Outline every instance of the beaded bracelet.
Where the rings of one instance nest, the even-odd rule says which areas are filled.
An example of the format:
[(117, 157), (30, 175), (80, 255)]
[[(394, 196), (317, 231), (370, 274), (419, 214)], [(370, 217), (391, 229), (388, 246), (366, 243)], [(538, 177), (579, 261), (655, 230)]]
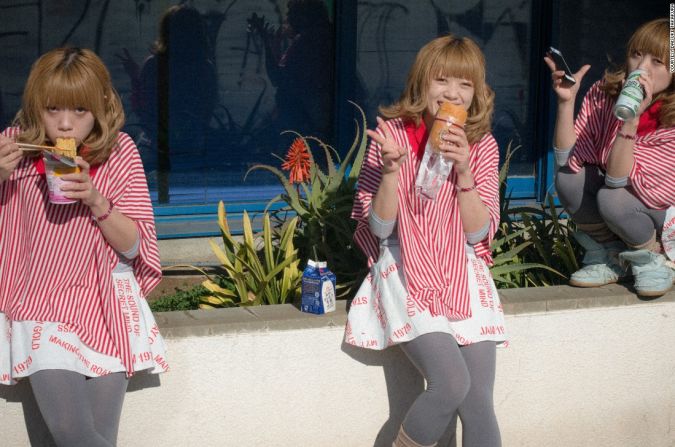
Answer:
[(618, 134), (618, 136), (627, 140), (635, 140), (635, 135), (626, 134), (619, 131)]
[(109, 207), (106, 213), (98, 217), (94, 217), (94, 220), (98, 223), (100, 223), (106, 220), (111, 214), (114, 208), (114, 203), (111, 201), (109, 201)]
[(465, 192), (469, 192), (475, 190), (477, 186), (475, 183), (472, 186), (468, 187), (461, 187), (458, 185), (456, 185), (456, 187), (457, 191), (461, 193)]

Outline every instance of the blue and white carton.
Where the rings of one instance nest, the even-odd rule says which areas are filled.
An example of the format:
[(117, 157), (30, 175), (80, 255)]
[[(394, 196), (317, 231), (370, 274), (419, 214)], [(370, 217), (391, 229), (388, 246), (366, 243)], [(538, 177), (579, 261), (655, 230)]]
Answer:
[(301, 287), (302, 292), (301, 303), (301, 311), (317, 314), (322, 314), (334, 311), (336, 303), (336, 278), (332, 271), (327, 268), (326, 262), (321, 262), (309, 260), (306, 267), (303, 272)]

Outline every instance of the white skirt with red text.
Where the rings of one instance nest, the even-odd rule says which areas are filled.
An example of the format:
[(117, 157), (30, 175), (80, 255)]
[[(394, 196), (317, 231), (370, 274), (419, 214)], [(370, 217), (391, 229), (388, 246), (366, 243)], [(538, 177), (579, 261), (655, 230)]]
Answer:
[(407, 295), (404, 273), (401, 267), (400, 248), (397, 242), (388, 245), (382, 244), (379, 260), (371, 267), (370, 273), (361, 286), (351, 304), (345, 331), (345, 342), (357, 346), (371, 349), (380, 350), (399, 343), (410, 341), (421, 335), (434, 332), (441, 332), (451, 334), (460, 346), (483, 341), (494, 341), (504, 346), (507, 344), (503, 310), (496, 287), (485, 262), (476, 256), (472, 247), (466, 246), (471, 309), (472, 315), (468, 319), (452, 321), (443, 316), (432, 316), (427, 309), (421, 313)]
[[(110, 373), (126, 371), (121, 359), (98, 352), (83, 343), (68, 323), (32, 321), (12, 321), (4, 314), (0, 312), (0, 384), (8, 385), (16, 383), (17, 379), (29, 376), (38, 371), (48, 369), (61, 369), (73, 371), (89, 377), (99, 377)], [(131, 351), (133, 355), (133, 366), (134, 372), (145, 370), (151, 373), (161, 373), (170, 370), (166, 361), (165, 345), (153, 315), (146, 301), (140, 294), (140, 289), (132, 272), (113, 273), (113, 280), (115, 291), (125, 318)]]

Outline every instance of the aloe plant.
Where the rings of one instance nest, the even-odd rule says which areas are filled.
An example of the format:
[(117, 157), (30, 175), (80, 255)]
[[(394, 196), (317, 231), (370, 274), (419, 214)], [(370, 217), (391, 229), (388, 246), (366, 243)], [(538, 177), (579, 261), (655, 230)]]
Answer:
[(218, 284), (224, 282), (209, 278), (201, 284), (212, 293), (203, 297), (200, 306), (204, 308), (269, 304), (281, 304), (299, 299), (301, 274), (297, 249), (294, 247), (293, 236), (296, 230), (298, 217), (288, 220), (284, 225), (277, 228), (272, 227), (269, 213), (263, 213), (263, 229), (259, 235), (254, 234), (249, 216), (245, 211), (242, 219), (244, 236), (241, 241), (233, 236), (228, 225), (225, 207), (221, 200), (218, 207), (218, 222), (221, 230), (223, 245), (222, 249), (214, 240), (210, 241), (211, 248), (219, 260), (225, 272), (225, 278), (232, 287), (224, 287)]
[[(356, 135), (344, 158), (340, 158), (334, 148), (315, 137), (291, 132), (303, 141), (309, 150), (309, 178), (305, 181), (294, 184), (282, 170), (271, 165), (257, 164), (251, 167), (246, 175), (256, 170), (267, 170), (276, 176), (285, 190), (269, 202), (266, 209), (280, 200), (288, 205), (278, 214), (280, 223), (289, 212), (300, 218), (295, 237), (295, 241), (301, 259), (316, 258), (327, 261), (330, 269), (337, 275), (337, 294), (341, 297), (350, 297), (366, 275), (366, 258), (353, 242), (353, 236), (356, 224), (350, 217), (357, 182), (367, 147), (366, 120), (363, 110), (351, 101), (360, 113), (360, 120), (355, 123)], [(326, 159), (325, 168), (320, 167), (312, 152), (318, 148)]]

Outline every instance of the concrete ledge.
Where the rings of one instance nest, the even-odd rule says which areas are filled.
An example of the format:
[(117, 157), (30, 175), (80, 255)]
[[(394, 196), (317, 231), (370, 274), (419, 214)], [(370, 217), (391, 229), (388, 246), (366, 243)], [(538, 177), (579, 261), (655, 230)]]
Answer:
[[(423, 380), (398, 347), (374, 352), (342, 344), (346, 310), (344, 305), (334, 313), (322, 316), (303, 314), (290, 305), (155, 314), (167, 343), (172, 371), (159, 377), (140, 374), (133, 378), (125, 402), (119, 439), (122, 446), (253, 446), (388, 447), (408, 408), (424, 387)], [(672, 346), (675, 334), (675, 292), (651, 301), (638, 300), (626, 287), (618, 285), (595, 289), (561, 287), (502, 290), (511, 347), (498, 350), (495, 404), (504, 446), (626, 446), (673, 447), (675, 438), (675, 358)], [(0, 386), (0, 418), (3, 422), (2, 446), (43, 445), (44, 430), (27, 382), (12, 387)], [(453, 431), (449, 429), (439, 446), (453, 445)], [(31, 427), (27, 432), (24, 413)]]
[[(615, 284), (596, 288), (578, 288), (566, 286), (558, 286), (539, 288), (503, 289), (499, 291), (506, 314), (515, 315), (525, 313), (583, 309), (602, 307), (637, 305), (653, 302), (653, 299), (642, 299), (637, 297), (631, 287), (621, 284)], [(675, 302), (675, 290), (657, 299), (661, 302)]]
[[(343, 328), (346, 322), (348, 301), (338, 301), (336, 311), (325, 315), (316, 315), (301, 312), (290, 304), (222, 309), (169, 312), (156, 313), (155, 316), (165, 338), (171, 338), (191, 336), (205, 336), (257, 331), (293, 330), (324, 327), (333, 328)], [(597, 288), (576, 288), (565, 286), (557, 286), (542, 288), (500, 289), (500, 295), (506, 315), (514, 315), (558, 311), (647, 304), (656, 301), (640, 299), (626, 286), (616, 284)], [(658, 299), (658, 302), (675, 302), (675, 290)]]
[(338, 302), (339, 309), (334, 312), (324, 315), (306, 314), (289, 304), (240, 308), (183, 311), (156, 313), (155, 317), (165, 338), (178, 338), (192, 336), (206, 336), (252, 332), (263, 332), (317, 328), (343, 328), (346, 321), (346, 302)]

